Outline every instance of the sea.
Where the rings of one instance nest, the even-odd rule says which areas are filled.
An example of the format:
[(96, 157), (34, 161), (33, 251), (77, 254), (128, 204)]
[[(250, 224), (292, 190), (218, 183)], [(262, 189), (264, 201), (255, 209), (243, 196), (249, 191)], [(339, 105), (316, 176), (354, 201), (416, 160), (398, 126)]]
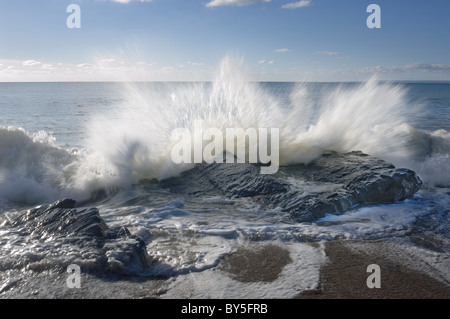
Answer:
[[(221, 64), (213, 81), (205, 82), (140, 82), (0, 83), (0, 298), (139, 298), (151, 295), (160, 298), (293, 298), (304, 290), (318, 288), (321, 267), (327, 262), (323, 243), (335, 240), (385, 240), (397, 244), (400, 252), (416, 256), (427, 268), (417, 268), (450, 285), (449, 256), (450, 252), (450, 83), (432, 82), (387, 82), (372, 78), (362, 82), (252, 82), (237, 63), (226, 61)], [(282, 209), (267, 208), (249, 198), (235, 198), (226, 194), (204, 195), (174, 192), (155, 183), (175, 177), (193, 168), (195, 164), (176, 163), (171, 159), (172, 133), (176, 128), (189, 127), (194, 120), (202, 120), (205, 127), (226, 128), (279, 128), (280, 166), (308, 164), (326, 151), (346, 152), (358, 151), (378, 157), (400, 168), (408, 168), (416, 172), (424, 184), (412, 198), (390, 204), (374, 204), (353, 208), (341, 214), (332, 213), (313, 221), (290, 220)], [(95, 267), (95, 258), (83, 253), (83, 248), (51, 237), (40, 239), (12, 226), (11, 222), (30, 209), (65, 198), (75, 199), (79, 207), (96, 207), (107, 225), (124, 227), (144, 241), (148, 255), (156, 262), (147, 269), (130, 273), (120, 266), (105, 274)], [(290, 259), (274, 279), (256, 281), (239, 280), (219, 268), (221, 261), (239, 251), (251, 253), (263, 247), (277, 247), (289, 253)], [(72, 264), (81, 264), (81, 289), (68, 287), (66, 267)], [(411, 241), (407, 235), (418, 228), (433, 235), (433, 248)], [(315, 187), (302, 180), (295, 180), (297, 187)]]

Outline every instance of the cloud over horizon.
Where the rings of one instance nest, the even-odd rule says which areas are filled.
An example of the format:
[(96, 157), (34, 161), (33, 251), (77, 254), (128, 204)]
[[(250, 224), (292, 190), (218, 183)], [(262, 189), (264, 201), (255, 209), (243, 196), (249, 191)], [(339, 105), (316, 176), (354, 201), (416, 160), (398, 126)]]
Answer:
[(312, 1), (310, 0), (300, 0), (300, 1), (289, 3), (284, 5), (283, 4), (281, 8), (288, 9), (296, 9), (306, 7), (310, 5), (311, 5)]
[[(210, 81), (215, 71), (215, 67), (198, 61), (188, 61), (182, 64), (168, 65), (159, 65), (141, 61), (132, 62), (112, 57), (99, 57), (82, 63), (74, 64), (56, 62), (40, 61), (33, 59), (0, 59), (0, 82), (31, 82), (35, 81), (46, 82), (99, 81), (169, 81), (182, 79), (188, 81)], [(296, 71), (288, 78), (282, 76), (279, 80), (285, 81), (295, 81), (300, 78), (305, 81), (330, 80), (330, 74), (341, 80), (361, 79), (371, 75), (385, 75), (379, 78), (398, 80), (407, 79), (413, 74), (423, 74), (422, 80), (432, 79), (431, 75), (441, 75), (434, 78), (445, 79), (445, 75), (450, 73), (450, 64), (436, 64), (420, 62), (395, 66), (369, 66), (357, 69), (348, 68), (342, 69), (329, 69), (327, 75), (323, 73), (320, 67), (309, 71)], [(277, 61), (262, 59), (256, 62), (261, 67), (275, 65)], [(256, 75), (264, 75), (257, 73), (261, 71), (254, 70)], [(260, 76), (255, 77), (261, 81)]]
[(206, 4), (206, 7), (210, 7), (229, 6), (245, 6), (258, 3), (267, 3), (271, 1), (272, 0), (213, 0)]
[(125, 4), (127, 4), (131, 2), (151, 2), (154, 0), (112, 0), (112, 2), (120, 3)]
[(376, 66), (368, 69), (373, 71), (386, 73), (389, 72), (404, 72), (412, 71), (435, 72), (443, 72), (450, 71), (450, 65), (423, 63), (417, 62), (401, 66)]
[(316, 53), (318, 54), (332, 56), (339, 55), (340, 53), (336, 51), (317, 51)]
[(0, 82), (62, 82), (95, 81), (103, 82), (115, 81), (119, 82), (126, 81), (171, 81), (177, 79), (200, 81), (210, 79), (212, 74), (213, 69), (204, 63), (188, 61), (184, 64), (176, 65), (157, 65), (143, 61), (128, 61), (120, 58), (110, 57), (98, 57), (85, 62), (76, 64), (57, 62), (51, 62), (39, 61), (32, 59), (25, 60), (15, 59), (0, 59)]
[(258, 60), (258, 64), (268, 64), (270, 65), (275, 63), (275, 61), (273, 60), (268, 60), (270, 61), (264, 60), (260, 60), (259, 62)]

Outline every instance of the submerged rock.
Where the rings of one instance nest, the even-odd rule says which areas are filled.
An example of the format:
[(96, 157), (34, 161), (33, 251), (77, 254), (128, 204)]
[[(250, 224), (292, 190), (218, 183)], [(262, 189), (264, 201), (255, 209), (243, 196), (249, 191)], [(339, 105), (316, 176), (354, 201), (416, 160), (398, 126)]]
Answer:
[[(96, 208), (75, 209), (75, 201), (71, 199), (64, 199), (51, 204), (37, 207), (24, 212), (11, 222), (11, 226), (22, 229), (22, 235), (26, 235), (33, 240), (46, 243), (49, 247), (50, 253), (57, 258), (65, 252), (60, 248), (64, 245), (70, 245), (73, 258), (68, 258), (66, 263), (80, 263), (94, 271), (98, 270), (122, 273), (135, 273), (146, 269), (150, 264), (150, 258), (147, 253), (145, 243), (138, 237), (132, 235), (126, 227), (108, 227)], [(49, 258), (44, 253), (41, 258)]]

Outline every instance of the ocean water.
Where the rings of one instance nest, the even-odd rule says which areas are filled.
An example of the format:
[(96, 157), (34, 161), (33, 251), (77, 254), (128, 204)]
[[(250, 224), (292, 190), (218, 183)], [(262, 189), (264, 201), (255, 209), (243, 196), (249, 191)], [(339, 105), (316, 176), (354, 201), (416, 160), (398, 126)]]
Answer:
[[(389, 239), (433, 268), (433, 275), (448, 284), (450, 280), (449, 262), (450, 160), (450, 83), (386, 83), (372, 79), (363, 83), (263, 83), (249, 81), (238, 63), (224, 59), (213, 82), (201, 83), (0, 83), (0, 298), (67, 297), (65, 266), (81, 262), (83, 272), (96, 274), (95, 260), (83, 254), (80, 247), (48, 238), (44, 240), (26, 234), (11, 226), (11, 221), (28, 209), (64, 198), (74, 198), (81, 207), (97, 207), (108, 226), (124, 226), (144, 241), (149, 255), (156, 263), (144, 271), (122, 276), (123, 267), (84, 283), (79, 296), (114, 297), (136, 297), (133, 282), (163, 278), (164, 282), (157, 292), (160, 298), (291, 298), (303, 290), (317, 288), (320, 268), (326, 261), (322, 243), (337, 239)], [(267, 209), (248, 198), (235, 198), (223, 195), (200, 196), (172, 191), (153, 182), (166, 180), (192, 168), (193, 164), (175, 164), (171, 159), (171, 134), (176, 127), (189, 127), (194, 120), (202, 120), (205, 126), (223, 129), (235, 127), (280, 128), (280, 165), (285, 166), (311, 162), (327, 150), (341, 152), (360, 151), (380, 158), (396, 166), (414, 170), (424, 183), (414, 197), (398, 203), (358, 207), (341, 214), (327, 214), (324, 218), (307, 222), (289, 220), (282, 209)], [(291, 260), (273, 281), (242, 282), (217, 268), (222, 260), (240, 249), (257, 250), (269, 246), (288, 252)], [(409, 240), (408, 234), (418, 229), (430, 233), (439, 247), (429, 249)], [(296, 187), (313, 191), (316, 185), (287, 176)]]

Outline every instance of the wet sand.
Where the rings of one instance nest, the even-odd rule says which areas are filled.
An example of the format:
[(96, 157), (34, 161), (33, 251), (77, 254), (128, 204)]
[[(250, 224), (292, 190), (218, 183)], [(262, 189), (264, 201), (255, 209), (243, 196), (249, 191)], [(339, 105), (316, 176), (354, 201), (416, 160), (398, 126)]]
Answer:
[(284, 266), (292, 262), (289, 251), (276, 245), (269, 244), (258, 249), (242, 248), (236, 252), (224, 258), (220, 265), (220, 269), (228, 273), (230, 277), (241, 282), (271, 282), (277, 279), (279, 275), (282, 271)]
[[(328, 261), (320, 268), (320, 283), (316, 289), (304, 291), (295, 297), (299, 299), (450, 299), (450, 284), (447, 276), (443, 276), (439, 271), (431, 267), (427, 268), (427, 263), (419, 257), (400, 251), (402, 246), (380, 240), (376, 241), (345, 241), (337, 240), (324, 243), (323, 247)], [(241, 282), (268, 282), (276, 280), (285, 265), (292, 262), (288, 251), (279, 246), (269, 244), (256, 250), (241, 248), (235, 253), (223, 259), (219, 267), (223, 271), (227, 272), (230, 277)], [(367, 278), (373, 274), (367, 271), (367, 267), (373, 264), (380, 266), (380, 288), (369, 288), (367, 284)], [(449, 264), (448, 259), (444, 257), (444, 267)]]
[[(305, 291), (299, 294), (296, 298), (303, 299), (403, 299), (450, 299), (450, 284), (444, 280), (438, 280), (423, 272), (413, 269), (414, 260), (406, 258), (400, 253), (396, 254), (387, 244), (381, 241), (369, 242), (354, 242), (333, 241), (325, 243), (325, 252), (329, 260), (322, 268), (320, 272), (320, 283), (318, 289)], [(372, 274), (367, 271), (367, 265), (376, 264), (380, 266), (380, 288), (367, 288), (367, 278)]]

